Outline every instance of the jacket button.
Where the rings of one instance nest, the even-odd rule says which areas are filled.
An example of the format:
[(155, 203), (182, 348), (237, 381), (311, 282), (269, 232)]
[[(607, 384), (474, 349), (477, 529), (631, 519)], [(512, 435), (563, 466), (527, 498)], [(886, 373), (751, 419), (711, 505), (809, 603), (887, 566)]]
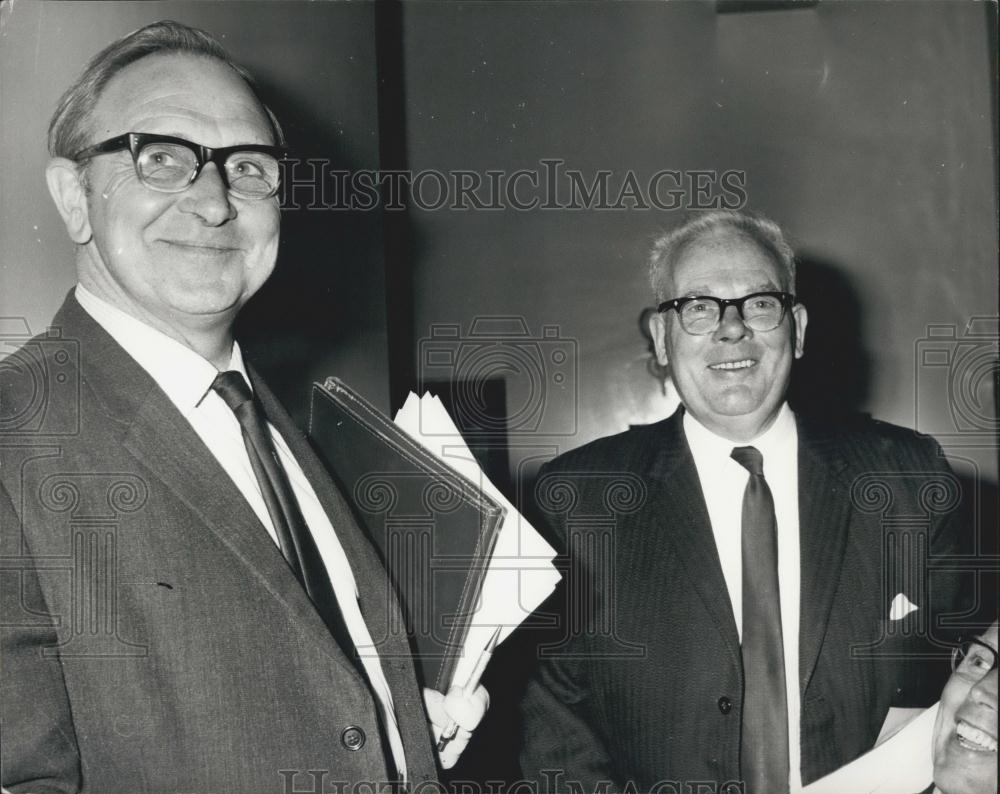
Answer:
[(359, 750), (364, 746), (366, 739), (364, 731), (356, 726), (349, 726), (343, 730), (341, 737), (341, 742), (346, 749), (353, 752)]
[(724, 715), (729, 714), (732, 709), (732, 701), (727, 697), (723, 696), (718, 699), (717, 704), (719, 711)]

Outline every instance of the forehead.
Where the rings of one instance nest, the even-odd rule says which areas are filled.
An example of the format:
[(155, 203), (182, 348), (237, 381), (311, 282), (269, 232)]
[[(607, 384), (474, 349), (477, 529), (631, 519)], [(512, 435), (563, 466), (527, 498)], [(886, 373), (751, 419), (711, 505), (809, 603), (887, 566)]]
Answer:
[(215, 59), (199, 55), (171, 53), (147, 56), (124, 68), (108, 82), (93, 109), (91, 116), (93, 143), (131, 131), (170, 134), (189, 138), (200, 144), (216, 147), (245, 143), (273, 143), (271, 128), (264, 110), (243, 79), (227, 65)]
[(745, 234), (731, 230), (719, 230), (691, 242), (681, 250), (671, 269), (674, 294), (678, 296), (694, 292), (723, 293), (734, 292), (729, 297), (736, 297), (747, 292), (757, 290), (774, 290), (783, 288), (785, 280), (782, 268), (772, 255), (757, 242)]

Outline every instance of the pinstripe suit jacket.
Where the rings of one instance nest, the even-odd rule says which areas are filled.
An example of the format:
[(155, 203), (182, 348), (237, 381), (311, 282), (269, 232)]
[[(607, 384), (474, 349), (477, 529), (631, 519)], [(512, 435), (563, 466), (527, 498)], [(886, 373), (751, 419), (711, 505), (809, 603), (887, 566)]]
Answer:
[[(332, 637), (249, 505), (191, 427), (146, 372), (69, 296), (52, 323), (62, 336), (35, 339), (1, 368), (0, 391), (16, 416), (5, 415), (0, 476), (10, 500), (0, 499), (0, 597), (2, 601), (2, 783), (12, 791), (159, 792), (241, 792), (331, 791), (336, 782), (384, 781), (387, 775), (373, 695)], [(328, 513), (355, 572), (362, 610), (392, 689), (412, 783), (437, 779), (436, 761), (406, 639), (388, 627), (404, 625), (381, 563), (354, 521), (351, 508), (271, 392), (251, 370), (252, 382), (269, 418), (285, 438)]]
[[(522, 703), (525, 728), (521, 761), (526, 775), (565, 790), (565, 780), (581, 780), (587, 792), (604, 779), (617, 789), (631, 781), (642, 792), (670, 780), (660, 791), (690, 791), (699, 780), (726, 791), (725, 783), (739, 781), (742, 679), (740, 644), (698, 476), (681, 426), (682, 409), (666, 420), (597, 441), (559, 457), (543, 469), (537, 488), (540, 507), (572, 562), (562, 603), (565, 618), (559, 638), (539, 648), (541, 661)], [(799, 498), (801, 547), (800, 670), (802, 775), (808, 783), (871, 748), (890, 705), (925, 705), (937, 699), (947, 666), (935, 681), (928, 664), (901, 657), (925, 651), (932, 616), (953, 610), (957, 577), (932, 570), (953, 553), (959, 540), (959, 485), (932, 438), (866, 418), (832, 427), (797, 419), (799, 439)], [(900, 622), (889, 622), (889, 602), (901, 591), (920, 608)]]

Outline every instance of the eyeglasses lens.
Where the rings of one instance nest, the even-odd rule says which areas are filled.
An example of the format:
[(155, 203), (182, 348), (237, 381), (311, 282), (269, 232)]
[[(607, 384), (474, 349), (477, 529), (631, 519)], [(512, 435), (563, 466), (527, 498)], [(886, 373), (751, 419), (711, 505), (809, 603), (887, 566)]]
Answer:
[[(140, 177), (148, 187), (165, 192), (175, 192), (185, 189), (190, 183), (192, 176), (198, 168), (198, 157), (195, 151), (180, 144), (165, 142), (154, 142), (145, 145), (139, 152), (136, 163)], [(243, 152), (237, 151), (227, 156), (225, 162), (225, 177), (231, 193), (246, 198), (266, 198), (277, 190), (280, 178), (280, 162), (272, 155), (262, 152), (249, 151)]]
[[(773, 296), (760, 295), (748, 297), (743, 304), (743, 322), (753, 330), (762, 331), (774, 330), (781, 322), (784, 310), (781, 301)], [(717, 328), (720, 321), (720, 305), (711, 300), (698, 300), (690, 301), (681, 307), (680, 318), (684, 328), (689, 334), (700, 335), (711, 333)]]
[(176, 143), (147, 143), (139, 152), (136, 163), (140, 177), (146, 185), (157, 190), (170, 191), (178, 191), (188, 186), (191, 176), (197, 168), (197, 157), (194, 151)]
[(271, 155), (261, 152), (235, 152), (228, 156), (225, 162), (225, 167), (230, 188), (236, 194), (252, 198), (261, 198), (270, 195), (277, 189), (280, 178), (280, 168), (278, 160)]
[(954, 649), (952, 660), (952, 668), (954, 672), (970, 680), (977, 681), (981, 679), (996, 666), (996, 654), (989, 648), (973, 641), (966, 641)]

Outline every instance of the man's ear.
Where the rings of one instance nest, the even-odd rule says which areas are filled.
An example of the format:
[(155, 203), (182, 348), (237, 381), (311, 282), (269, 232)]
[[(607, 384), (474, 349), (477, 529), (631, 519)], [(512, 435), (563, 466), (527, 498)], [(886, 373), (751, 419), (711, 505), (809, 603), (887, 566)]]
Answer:
[(793, 306), (792, 312), (793, 316), (794, 334), (795, 338), (794, 355), (797, 360), (804, 355), (804, 345), (806, 329), (808, 322), (808, 318), (806, 309), (804, 305), (798, 303)]
[(57, 157), (50, 160), (46, 169), (46, 180), (50, 194), (63, 220), (70, 238), (79, 245), (87, 244), (92, 238), (86, 192), (80, 165), (66, 158)]
[(649, 331), (654, 345), (657, 361), (662, 367), (666, 367), (669, 362), (666, 346), (665, 338), (666, 332), (666, 318), (661, 312), (655, 312), (649, 317), (648, 324)]

